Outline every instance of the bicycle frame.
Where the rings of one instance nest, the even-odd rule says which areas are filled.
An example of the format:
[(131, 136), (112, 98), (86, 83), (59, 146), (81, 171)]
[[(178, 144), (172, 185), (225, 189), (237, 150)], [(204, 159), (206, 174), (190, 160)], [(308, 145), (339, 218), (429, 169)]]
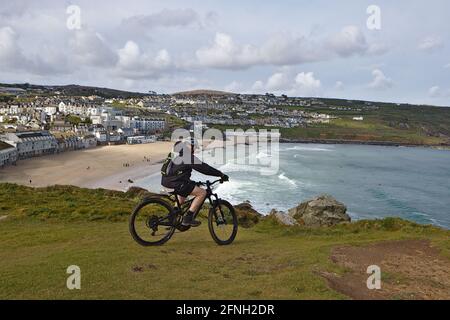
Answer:
[[(219, 179), (212, 182), (208, 181), (205, 182), (207, 183), (198, 182), (197, 185), (200, 186), (206, 186), (207, 195), (206, 196), (195, 215), (195, 217), (202, 208), (207, 199), (212, 207), (214, 202), (212, 198), (214, 197), (217, 202), (219, 199), (217, 193), (213, 193), (211, 187), (215, 184), (222, 181), (223, 180)], [(175, 199), (176, 207), (180, 209), (183, 215), (186, 213), (191, 204), (195, 198), (195, 197), (186, 201), (181, 204), (177, 195), (173, 194), (172, 196), (176, 198)], [(184, 210), (182, 209), (185, 208)]]

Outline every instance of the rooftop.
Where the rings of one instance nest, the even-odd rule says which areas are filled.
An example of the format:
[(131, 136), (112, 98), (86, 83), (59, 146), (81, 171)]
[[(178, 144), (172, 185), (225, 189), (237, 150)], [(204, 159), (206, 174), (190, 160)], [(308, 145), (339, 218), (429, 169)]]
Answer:
[(51, 135), (47, 132), (45, 131), (32, 131), (28, 132), (17, 132), (16, 135), (20, 138), (29, 138), (40, 137), (47, 136)]
[(4, 150), (10, 148), (14, 148), (14, 147), (5, 142), (1, 141), (0, 142), (0, 150)]

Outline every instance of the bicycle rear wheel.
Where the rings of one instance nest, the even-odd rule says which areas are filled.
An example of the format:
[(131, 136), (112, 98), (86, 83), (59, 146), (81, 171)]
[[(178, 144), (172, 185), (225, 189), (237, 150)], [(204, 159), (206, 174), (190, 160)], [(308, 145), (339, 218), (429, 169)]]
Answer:
[(134, 240), (142, 246), (157, 246), (166, 243), (172, 236), (175, 230), (175, 222), (176, 216), (171, 205), (165, 201), (157, 198), (153, 198), (151, 199), (146, 199), (139, 203), (133, 211), (129, 220), (129, 230)]
[(210, 233), (215, 242), (220, 245), (226, 245), (231, 244), (234, 240), (236, 236), (238, 229), (238, 220), (233, 206), (228, 202), (224, 200), (220, 200), (215, 202), (212, 208), (210, 209), (208, 217), (208, 225)]

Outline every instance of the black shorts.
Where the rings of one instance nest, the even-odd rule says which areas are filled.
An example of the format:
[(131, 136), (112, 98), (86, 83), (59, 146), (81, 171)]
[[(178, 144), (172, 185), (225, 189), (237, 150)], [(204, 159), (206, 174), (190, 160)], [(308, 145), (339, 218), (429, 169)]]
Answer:
[(196, 183), (193, 181), (188, 181), (175, 188), (174, 189), (175, 194), (179, 195), (183, 197), (186, 197), (190, 195), (196, 186)]

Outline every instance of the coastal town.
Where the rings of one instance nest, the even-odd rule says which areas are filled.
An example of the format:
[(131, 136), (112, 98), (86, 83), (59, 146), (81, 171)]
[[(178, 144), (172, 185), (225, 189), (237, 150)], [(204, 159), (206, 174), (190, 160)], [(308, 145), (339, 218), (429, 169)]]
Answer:
[[(1, 84), (0, 89), (0, 167), (16, 164), (18, 160), (69, 151), (94, 148), (98, 146), (128, 144), (142, 144), (169, 140), (174, 129), (179, 128), (192, 129), (195, 122), (201, 122), (204, 129), (210, 128), (279, 129), (284, 141), (332, 143), (348, 142), (396, 145), (425, 145), (446, 146), (450, 144), (450, 132), (447, 120), (448, 108), (362, 101), (298, 97), (269, 94), (239, 94), (209, 90), (197, 90), (171, 94), (159, 94), (153, 91), (146, 93), (136, 93), (118, 90), (71, 85), (67, 86), (54, 86)], [(437, 120), (443, 123), (438, 127), (432, 124)]]
[(304, 126), (313, 123), (328, 123), (333, 117), (327, 114), (316, 112), (307, 112), (295, 109), (276, 108), (280, 106), (308, 106), (312, 104), (321, 105), (321, 102), (311, 99), (291, 98), (269, 94), (263, 95), (239, 95), (217, 92), (201, 92), (169, 95), (152, 93), (136, 97), (124, 98), (118, 97), (106, 98), (99, 95), (68, 95), (62, 92), (50, 89), (25, 89), (10, 87), (1, 87), (0, 118), (0, 167), (17, 163), (18, 160), (44, 155), (91, 148), (104, 145), (151, 143), (160, 140), (167, 140), (175, 126), (189, 128), (197, 121), (203, 122), (204, 127), (219, 125), (250, 127), (267, 127), (288, 128)]

